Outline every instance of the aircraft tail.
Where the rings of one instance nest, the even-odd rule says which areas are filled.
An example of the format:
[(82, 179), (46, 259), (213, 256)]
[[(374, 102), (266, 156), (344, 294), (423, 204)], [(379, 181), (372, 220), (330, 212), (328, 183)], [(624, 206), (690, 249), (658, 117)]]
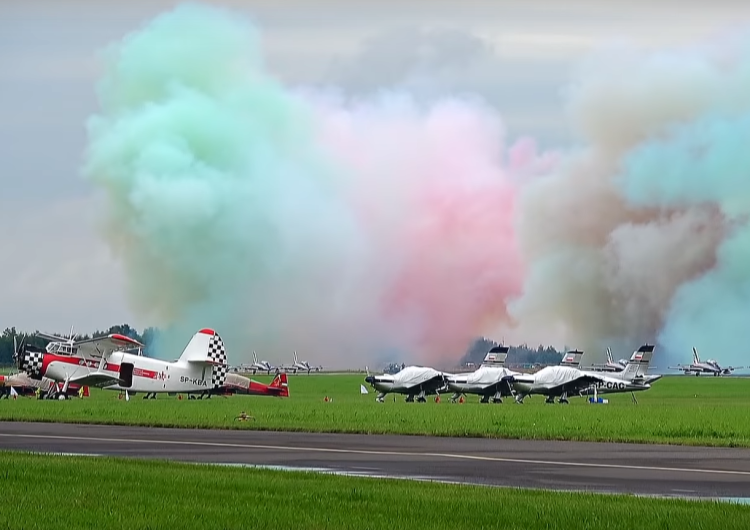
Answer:
[(281, 397), (289, 397), (289, 392), (287, 374), (285, 373), (278, 373), (268, 387), (276, 389), (281, 389), (281, 391), (278, 395)]
[(631, 380), (640, 377), (645, 376), (654, 351), (654, 345), (644, 344), (637, 349), (632, 355), (625, 368), (621, 373), (621, 378)]
[(217, 332), (209, 328), (204, 328), (196, 333), (192, 338), (184, 350), (179, 360), (191, 363), (202, 363), (211, 365), (213, 369), (212, 376), (212, 388), (219, 388), (224, 385), (228, 370), (227, 355), (223, 341)]
[(495, 346), (487, 353), (483, 361), (483, 365), (488, 366), (486, 365), (502, 366), (504, 365), (508, 355), (509, 347), (507, 346)]
[(562, 360), (560, 364), (562, 366), (568, 366), (576, 368), (580, 366), (581, 359), (584, 353), (583, 351), (577, 350), (569, 350), (565, 355)]

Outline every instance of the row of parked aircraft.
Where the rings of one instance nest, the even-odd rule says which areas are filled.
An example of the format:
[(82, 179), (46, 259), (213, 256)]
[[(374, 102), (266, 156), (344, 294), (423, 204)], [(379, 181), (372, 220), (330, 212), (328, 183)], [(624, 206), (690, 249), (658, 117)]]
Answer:
[(251, 372), (255, 374), (258, 372), (265, 372), (270, 375), (272, 372), (283, 373), (289, 373), (306, 372), (309, 374), (312, 372), (322, 372), (323, 366), (313, 366), (307, 361), (299, 361), (298, 356), (295, 350), (292, 364), (288, 365), (274, 366), (270, 362), (265, 360), (259, 361), (256, 352), (253, 350), (253, 362), (250, 364), (242, 364), (232, 370), (245, 373)]
[(546, 403), (554, 403), (557, 397), (559, 403), (567, 403), (570, 395), (589, 395), (600, 393), (633, 392), (647, 390), (662, 375), (646, 375), (653, 354), (654, 345), (644, 344), (634, 352), (619, 370), (614, 365), (604, 369), (581, 370), (580, 363), (583, 353), (580, 349), (566, 352), (560, 365), (546, 367), (532, 374), (513, 371), (504, 366), (509, 350), (508, 346), (496, 346), (490, 350), (479, 369), (470, 373), (455, 374), (439, 371), (429, 367), (409, 366), (394, 375), (368, 375), (364, 380), (379, 392), (376, 401), (383, 402), (386, 395), (390, 393), (406, 394), (406, 402), (425, 402), (428, 395), (452, 392), (451, 400), (455, 402), (461, 395), (472, 394), (480, 396), (481, 403), (501, 403), (503, 397), (513, 396), (517, 403), (522, 403), (525, 397), (536, 394), (546, 396)]
[(44, 350), (28, 346), (23, 339), (19, 346), (14, 339), (14, 358), (20, 373), (10, 376), (3, 376), (3, 386), (8, 389), (41, 388), (52, 398), (65, 399), (76, 394), (84, 387), (92, 386), (126, 393), (126, 397), (145, 392), (144, 398), (154, 398), (160, 393), (174, 395), (183, 393), (201, 399), (212, 395), (247, 394), (288, 397), (289, 391), (286, 373), (278, 373), (268, 386), (238, 374), (229, 372), (225, 347), (222, 339), (213, 329), (205, 328), (194, 334), (178, 359), (170, 362), (143, 356), (142, 351), (145, 346), (138, 341), (120, 334), (112, 334), (88, 339), (74, 340), (72, 335), (66, 338), (41, 333), (37, 334), (49, 341)]
[[(614, 360), (611, 350), (607, 347), (607, 362), (602, 364), (593, 364), (585, 369), (579, 368), (583, 354), (580, 350), (567, 351), (559, 365), (546, 367), (533, 374), (517, 372), (505, 367), (509, 346), (496, 346), (490, 350), (479, 369), (471, 373), (455, 374), (440, 371), (427, 367), (412, 366), (406, 367), (394, 375), (386, 374), (374, 376), (368, 373), (365, 381), (378, 391), (377, 401), (382, 402), (388, 393), (406, 394), (406, 401), (426, 401), (426, 395), (452, 392), (452, 402), (466, 394), (479, 395), (482, 403), (494, 402), (501, 403), (503, 397), (513, 396), (516, 402), (522, 403), (526, 396), (537, 394), (546, 395), (546, 403), (553, 403), (556, 397), (560, 403), (568, 403), (568, 396), (641, 391), (648, 390), (662, 375), (648, 375), (647, 371), (654, 352), (654, 345), (644, 344), (627, 359)], [(715, 376), (728, 375), (742, 367), (721, 367), (714, 358), (701, 363), (697, 350), (693, 347), (693, 363), (669, 368), (698, 376), (703, 373)]]

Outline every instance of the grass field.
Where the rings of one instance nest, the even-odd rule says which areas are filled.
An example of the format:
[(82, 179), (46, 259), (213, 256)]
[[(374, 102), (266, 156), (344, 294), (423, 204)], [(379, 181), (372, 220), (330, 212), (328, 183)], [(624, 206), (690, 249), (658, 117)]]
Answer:
[(492, 488), (279, 471), (106, 458), (71, 457), (0, 452), (0, 475), (3, 479), (3, 508), (0, 512), (0, 527), (32, 529), (64, 528), (193, 529), (217, 528), (394, 529), (452, 529), (461, 528), (556, 529), (638, 530), (657, 529), (747, 529), (750, 507), (720, 502)]
[[(93, 389), (91, 397), (61, 402), (28, 398), (0, 401), (0, 420), (94, 423), (175, 427), (221, 428), (329, 432), (372, 433), (566, 440), (649, 442), (694, 445), (750, 447), (750, 378), (701, 378), (682, 376), (666, 377), (656, 382), (651, 390), (637, 394), (639, 403), (633, 405), (630, 394), (610, 394), (608, 405), (591, 405), (581, 398), (572, 398), (570, 405), (547, 405), (542, 396), (535, 396), (520, 406), (507, 399), (503, 404), (478, 404), (478, 396), (470, 396), (465, 404), (451, 404), (446, 395), (440, 403), (404, 403), (403, 396), (388, 396), (385, 403), (375, 403), (375, 393), (360, 395), (361, 375), (304, 375), (289, 376), (291, 398), (286, 399), (252, 396), (213, 397), (209, 400), (189, 400), (161, 395), (155, 400), (143, 400), (139, 394), (128, 402), (118, 399), (118, 393)], [(255, 421), (239, 422), (234, 420), (242, 410), (255, 417)], [(267, 383), (272, 377), (256, 376)]]

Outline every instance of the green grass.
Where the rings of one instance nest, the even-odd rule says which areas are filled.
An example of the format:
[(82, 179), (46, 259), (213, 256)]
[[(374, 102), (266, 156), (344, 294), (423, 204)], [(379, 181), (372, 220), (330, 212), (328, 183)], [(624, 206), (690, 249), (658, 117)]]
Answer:
[(421, 529), (496, 528), (525, 530), (546, 529), (648, 530), (653, 529), (729, 530), (747, 528), (750, 507), (722, 502), (646, 498), (622, 495), (607, 495), (493, 488), (264, 470), (107, 458), (70, 457), (0, 452), (0, 476), (3, 486), (3, 508), (0, 512), (0, 527), (32, 529), (127, 528), (131, 530), (178, 528), (182, 530), (214, 528), (355, 529)]
[[(305, 375), (289, 376), (291, 397), (287, 399), (253, 396), (237, 396), (204, 400), (189, 400), (161, 395), (155, 400), (142, 400), (140, 394), (127, 402), (111, 391), (92, 390), (92, 397), (64, 402), (26, 398), (0, 401), (0, 420), (94, 423), (175, 427), (222, 428), (325, 432), (374, 433), (563, 440), (641, 442), (715, 446), (750, 447), (750, 378), (701, 378), (682, 376), (666, 377), (656, 382), (651, 390), (637, 394), (639, 404), (632, 404), (630, 394), (610, 394), (608, 405), (591, 405), (581, 398), (573, 398), (570, 405), (546, 405), (542, 396), (535, 396), (520, 406), (509, 400), (502, 404), (478, 404), (478, 396), (470, 396), (465, 404), (451, 404), (445, 395), (441, 403), (404, 403), (403, 396), (388, 396), (385, 403), (375, 403), (375, 393), (358, 394), (363, 375)], [(238, 422), (233, 419), (243, 410), (255, 417), (255, 421)], [(271, 377), (258, 375), (257, 380), (270, 381)], [(333, 402), (324, 402), (324, 396), (333, 397)]]

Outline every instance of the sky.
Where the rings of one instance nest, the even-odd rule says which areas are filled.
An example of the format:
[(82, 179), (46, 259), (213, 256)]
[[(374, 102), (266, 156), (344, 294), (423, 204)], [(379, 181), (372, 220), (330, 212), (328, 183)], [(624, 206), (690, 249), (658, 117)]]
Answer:
[[(501, 112), (511, 136), (527, 134), (538, 138), (544, 148), (576, 145), (576, 132), (567, 121), (562, 95), (584, 57), (610, 41), (625, 40), (653, 49), (708, 37), (750, 22), (750, 6), (736, 1), (692, 2), (655, 2), (532, 0), (442, 2), (406, 0), (388, 7), (372, 0), (323, 1), (290, 0), (276, 1), (247, 0), (240, 2), (210, 2), (248, 14), (262, 31), (262, 46), (269, 69), (287, 85), (335, 85), (350, 95), (367, 94), (395, 85), (411, 87), (415, 92), (474, 93)], [(80, 172), (86, 141), (85, 121), (98, 110), (94, 89), (102, 67), (97, 56), (101, 49), (177, 3), (156, 0), (123, 2), (10, 0), (0, 3), (0, 182), (0, 236), (4, 249), (0, 256), (0, 326), (58, 333), (74, 327), (82, 333), (125, 321), (141, 328), (151, 324), (146, 317), (133, 311), (126, 295), (122, 263), (112, 255), (96, 225), (107, 204)]]

